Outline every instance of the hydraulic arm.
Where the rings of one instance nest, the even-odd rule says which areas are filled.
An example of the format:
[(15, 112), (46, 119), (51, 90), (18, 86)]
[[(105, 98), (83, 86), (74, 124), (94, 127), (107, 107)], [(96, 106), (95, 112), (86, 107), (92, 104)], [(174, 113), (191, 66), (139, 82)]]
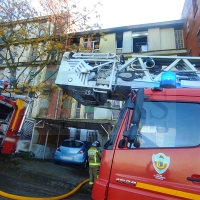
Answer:
[(62, 88), (67, 94), (71, 96), (79, 102), (84, 105), (96, 106), (103, 105), (107, 102), (107, 99), (118, 100), (125, 100), (132, 89), (160, 87), (161, 78), (163, 73), (171, 71), (176, 74), (176, 87), (200, 87), (200, 73), (197, 69), (200, 65), (200, 57), (189, 57), (167, 56), (153, 56), (135, 55), (129, 60), (125, 61), (123, 55), (118, 56), (113, 53), (76, 53), (66, 52), (63, 57), (56, 80), (56, 84)]

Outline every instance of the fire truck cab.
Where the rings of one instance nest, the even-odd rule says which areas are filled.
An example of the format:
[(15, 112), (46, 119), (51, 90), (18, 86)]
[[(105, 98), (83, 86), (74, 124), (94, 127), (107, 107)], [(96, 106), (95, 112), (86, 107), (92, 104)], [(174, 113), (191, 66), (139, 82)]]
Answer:
[(108, 99), (121, 100), (125, 102), (110, 138), (106, 143), (104, 147), (98, 178), (95, 181), (92, 192), (92, 199), (97, 200), (116, 200), (127, 199), (150, 200), (200, 199), (200, 75), (197, 69), (200, 65), (200, 57), (154, 56), (149, 56), (133, 55), (133, 58), (125, 62), (123, 56), (119, 57), (112, 53), (104, 54), (75, 53), (71, 58), (67, 52), (63, 58), (57, 77), (56, 82), (66, 92), (84, 105), (100, 106)]
[(92, 199), (140, 199), (144, 200), (155, 199), (159, 200), (164, 199), (170, 200), (179, 199), (200, 199), (200, 119), (200, 89), (185, 89), (172, 89), (154, 90), (148, 89), (144, 90), (144, 99), (142, 106), (141, 103), (143, 97), (139, 97), (139, 103), (133, 103), (137, 101), (137, 94), (135, 98), (131, 96), (124, 106), (117, 123), (112, 133), (112, 136), (105, 146), (103, 153), (99, 176), (94, 185), (92, 195)]
[(28, 97), (20, 95), (15, 95), (7, 93), (1, 93), (0, 96), (0, 153), (3, 154), (13, 154), (16, 152), (17, 146), (19, 139), (25, 136), (32, 134), (34, 123), (34, 121), (27, 120), (27, 115), (31, 101), (32, 100)]

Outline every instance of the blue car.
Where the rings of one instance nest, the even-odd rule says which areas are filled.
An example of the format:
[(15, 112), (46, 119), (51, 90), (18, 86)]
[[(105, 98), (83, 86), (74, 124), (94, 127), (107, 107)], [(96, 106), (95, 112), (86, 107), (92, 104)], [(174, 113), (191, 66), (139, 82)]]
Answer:
[(85, 170), (88, 166), (88, 150), (91, 146), (91, 143), (86, 141), (76, 140), (66, 139), (68, 140), (64, 140), (60, 146), (56, 149), (54, 156), (54, 161), (56, 164), (59, 163), (67, 163), (80, 164)]

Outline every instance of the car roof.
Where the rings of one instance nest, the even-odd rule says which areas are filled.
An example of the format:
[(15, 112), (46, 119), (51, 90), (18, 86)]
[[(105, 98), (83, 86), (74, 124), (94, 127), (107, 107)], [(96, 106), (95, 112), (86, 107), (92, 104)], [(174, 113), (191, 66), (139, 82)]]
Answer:
[(74, 139), (76, 140), (72, 139), (67, 139), (63, 141), (75, 141), (85, 143), (91, 143), (91, 142), (80, 140), (78, 140)]

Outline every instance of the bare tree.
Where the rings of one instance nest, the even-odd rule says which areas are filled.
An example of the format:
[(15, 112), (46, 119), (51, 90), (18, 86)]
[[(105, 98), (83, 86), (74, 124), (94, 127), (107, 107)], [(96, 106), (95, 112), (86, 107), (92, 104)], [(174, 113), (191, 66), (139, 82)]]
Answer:
[(37, 0), (39, 2), (27, 0), (0, 0), (0, 57), (3, 61), (3, 67), (7, 70), (4, 70), (4, 80), (10, 83), (14, 91), (20, 93), (27, 91), (42, 92), (42, 88), (44, 84), (39, 81), (37, 85), (31, 85), (31, 81), (47, 66), (51, 65), (55, 65), (55, 74), (63, 54), (67, 50), (78, 50), (77, 46), (68, 46), (67, 41), (76, 35), (78, 31), (83, 31), (99, 29), (100, 27), (98, 20), (99, 20), (98, 7), (102, 3), (96, 2), (95, 4), (83, 5), (76, 0)]

